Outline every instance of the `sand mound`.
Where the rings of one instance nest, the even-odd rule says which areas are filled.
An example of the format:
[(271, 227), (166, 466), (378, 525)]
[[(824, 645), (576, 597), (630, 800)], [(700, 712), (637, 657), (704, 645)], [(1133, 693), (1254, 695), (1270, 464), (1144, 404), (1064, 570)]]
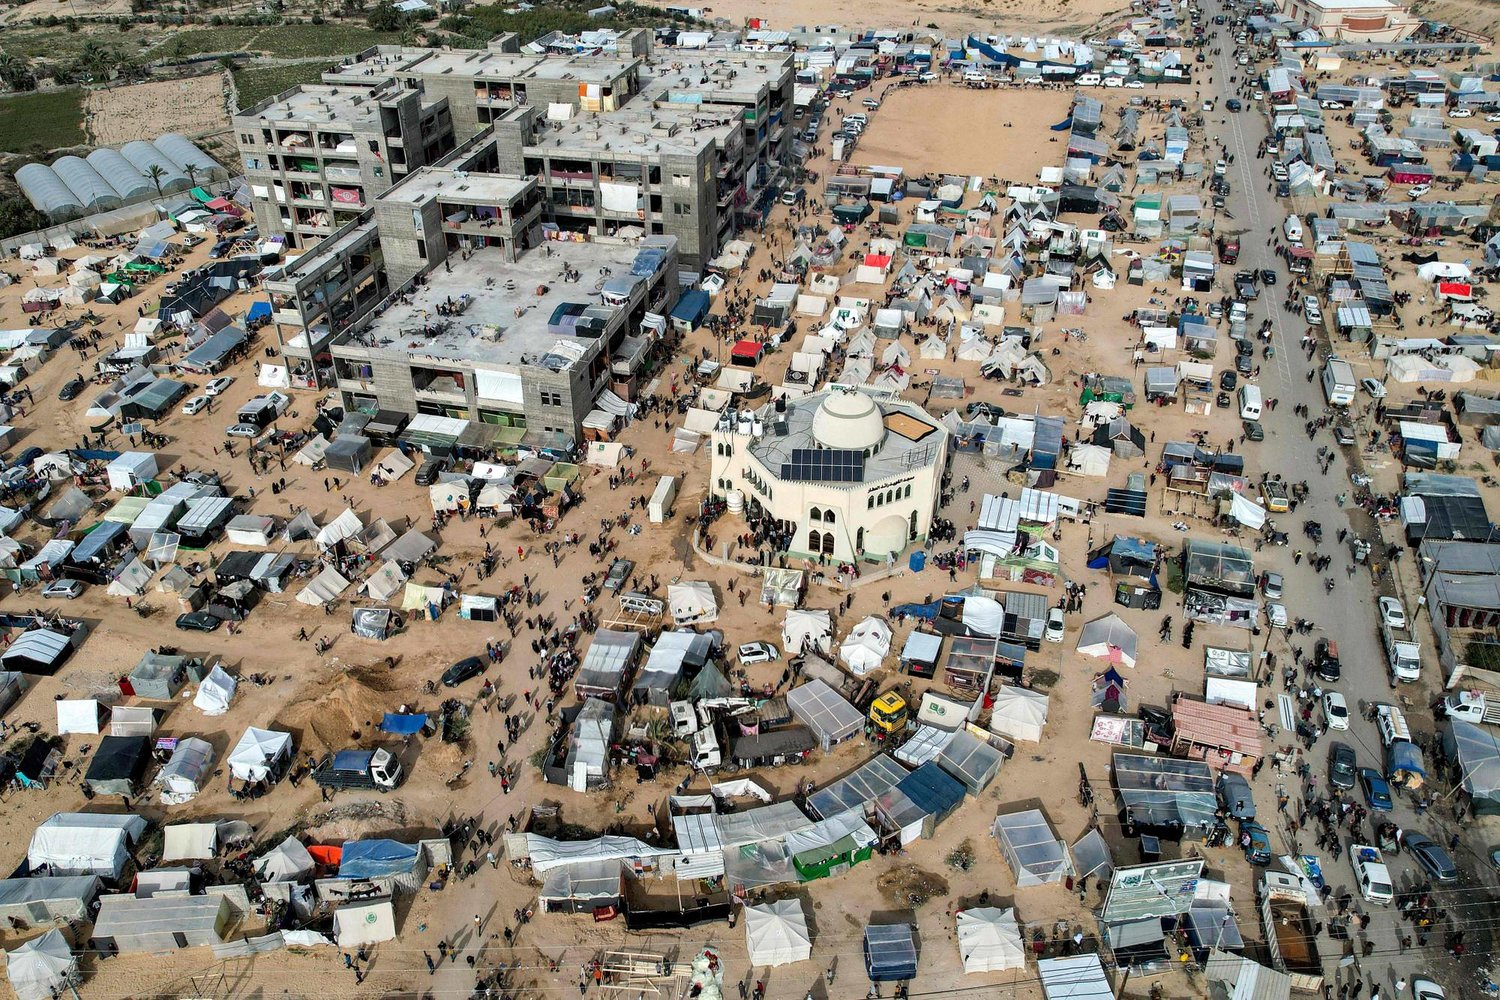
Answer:
[(353, 674), (343, 674), (328, 682), (319, 694), (291, 702), (276, 717), (275, 726), (300, 731), (299, 749), (312, 754), (342, 748), (361, 739), (369, 739), (376, 730), (392, 699), (362, 682)]
[(946, 896), (949, 892), (949, 886), (946, 880), (940, 876), (911, 865), (904, 865), (880, 876), (877, 884), (883, 895), (894, 904), (901, 907), (917, 907), (938, 896)]

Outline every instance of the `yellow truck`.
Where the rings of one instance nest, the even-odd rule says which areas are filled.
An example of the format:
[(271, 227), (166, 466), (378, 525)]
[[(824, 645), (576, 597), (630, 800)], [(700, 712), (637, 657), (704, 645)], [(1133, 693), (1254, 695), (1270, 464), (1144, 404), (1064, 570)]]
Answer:
[(870, 704), (869, 719), (876, 731), (882, 739), (904, 730), (910, 714), (908, 704), (902, 695), (893, 690), (880, 695)]
[(1288, 495), (1285, 483), (1279, 479), (1266, 479), (1262, 485), (1263, 498), (1267, 510), (1274, 513), (1284, 513), (1290, 510)]

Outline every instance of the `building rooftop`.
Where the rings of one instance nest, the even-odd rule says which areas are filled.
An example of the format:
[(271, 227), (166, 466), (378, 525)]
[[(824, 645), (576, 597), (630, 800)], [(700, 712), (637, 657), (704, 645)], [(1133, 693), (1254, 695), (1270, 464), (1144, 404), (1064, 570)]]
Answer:
[(388, 78), (430, 54), (433, 50), (427, 47), (380, 46), (347, 58), (335, 69), (325, 71), (322, 75), (324, 82), (370, 85), (382, 78)]
[[(596, 341), (566, 335), (549, 328), (559, 306), (589, 307), (606, 317), (615, 310), (604, 304), (600, 293), (607, 279), (600, 268), (609, 268), (613, 275), (628, 275), (638, 252), (635, 247), (587, 243), (549, 243), (552, 255), (538, 248), (514, 263), (506, 262), (501, 248), (480, 249), (465, 260), (450, 257), (451, 269), (433, 268), (407, 301), (396, 301), (352, 340), (374, 348), (405, 351), (438, 360), (496, 366), (543, 365), (562, 371), (581, 359)], [(437, 306), (467, 297), (472, 300), (461, 316), (441, 317)], [(582, 279), (574, 283), (563, 282), (564, 265), (579, 271)], [(545, 355), (557, 355), (555, 362), (544, 360)]]
[(302, 124), (313, 126), (335, 126), (355, 132), (362, 127), (380, 127), (380, 100), (399, 96), (400, 91), (381, 89), (374, 90), (319, 84), (307, 84), (257, 105), (238, 117), (251, 117), (279, 123)]
[[(821, 469), (790, 475), (784, 479), (856, 487), (934, 464), (944, 453), (946, 434), (938, 423), (916, 404), (896, 399), (885, 399), (857, 388), (837, 387), (787, 401), (784, 414), (771, 403), (758, 412), (764, 433), (750, 445), (750, 452), (771, 472), (779, 474), (784, 466), (798, 467), (810, 459), (809, 454), (861, 456), (861, 452), (828, 445), (830, 433), (849, 438), (847, 449), (864, 448), (862, 461), (853, 461), (857, 474)], [(785, 433), (776, 426), (784, 419)], [(827, 464), (811, 460), (812, 465)]]
[(636, 156), (660, 154), (694, 154), (713, 139), (724, 147), (732, 133), (740, 127), (741, 111), (738, 107), (681, 105), (653, 109), (649, 104), (633, 101), (629, 106), (605, 115), (586, 113), (569, 121), (551, 123), (540, 132), (537, 142), (527, 147), (528, 151), (564, 150), (571, 154), (614, 152)]
[(790, 53), (739, 53), (671, 50), (662, 57), (654, 59), (643, 68), (640, 97), (649, 100), (669, 100), (673, 94), (686, 103), (754, 102), (762, 89), (776, 83), (793, 68)]
[(402, 68), (401, 72), (425, 75), (451, 75), (459, 77), (486, 77), (496, 79), (576, 80), (583, 83), (607, 83), (625, 73), (636, 60), (619, 58), (576, 55), (549, 55), (522, 53), (506, 53), (487, 50), (444, 50), (430, 49), (425, 57), (409, 61)]
[(535, 180), (499, 174), (464, 171), (430, 167), (417, 170), (379, 197), (382, 201), (418, 205), (439, 194), (444, 201), (460, 204), (502, 205), (523, 194), (535, 184)]
[(1348, 10), (1367, 10), (1378, 9), (1387, 11), (1404, 10), (1405, 8), (1389, 0), (1308, 0), (1308, 5), (1325, 11)]

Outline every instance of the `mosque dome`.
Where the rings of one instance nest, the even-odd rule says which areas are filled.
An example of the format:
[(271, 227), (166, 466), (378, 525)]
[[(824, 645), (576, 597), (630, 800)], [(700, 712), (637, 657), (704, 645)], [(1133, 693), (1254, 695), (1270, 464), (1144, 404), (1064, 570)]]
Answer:
[(885, 431), (883, 416), (876, 402), (868, 395), (857, 391), (832, 390), (823, 398), (812, 420), (812, 436), (824, 448), (863, 451), (878, 447), (883, 439)]

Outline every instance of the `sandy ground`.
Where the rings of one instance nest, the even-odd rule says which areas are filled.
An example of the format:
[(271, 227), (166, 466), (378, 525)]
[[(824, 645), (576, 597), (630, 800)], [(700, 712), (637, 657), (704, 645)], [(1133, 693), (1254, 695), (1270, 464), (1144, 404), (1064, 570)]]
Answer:
[[(816, 920), (814, 960), (774, 972), (770, 996), (801, 996), (831, 963), (841, 971), (833, 995), (857, 993), (860, 931), (869, 913), (910, 917), (908, 905), (882, 891), (881, 881), (916, 869), (944, 879), (948, 889), (915, 911), (922, 937), (921, 982), (979, 988), (1014, 983), (1006, 995), (1035, 996), (1034, 973), (961, 978), (949, 911), (988, 889), (995, 905), (1015, 905), (1027, 925), (1049, 937), (1056, 921), (1082, 916), (1079, 897), (1060, 887), (1018, 890), (988, 831), (996, 813), (1035, 804), (1045, 809), (1059, 837), (1073, 843), (1094, 821), (1121, 850), (1120, 863), (1134, 862), (1106, 792), (1096, 815), (1075, 798), (1080, 764), (1099, 791), (1107, 787), (1110, 747), (1087, 741), (1089, 679), (1101, 665), (1073, 650), (1080, 623), (1115, 610), (1142, 636), (1139, 667), (1130, 675), (1132, 703), (1163, 705), (1174, 691), (1202, 691), (1202, 651), (1151, 642), (1159, 614), (1113, 607), (1104, 576), (1083, 569), (1086, 550), (1116, 533), (1138, 535), (1176, 548), (1181, 538), (1154, 504), (1146, 519), (1102, 517), (1062, 527), (1063, 574), (1089, 586), (1083, 614), (1070, 617), (1068, 638), (1027, 658), (1032, 680), (1051, 683), (1051, 718), (1043, 742), (1021, 747), (992, 786), (902, 856), (879, 857), (848, 876), (800, 888)], [(57, 677), (41, 679), (10, 715), (54, 728), (54, 697), (112, 693), (114, 681), (156, 643), (221, 656), (237, 674), (270, 673), (274, 684), (244, 684), (228, 716), (209, 720), (186, 702), (167, 713), (163, 734), (204, 735), (221, 754), (249, 724), (290, 727), (301, 751), (371, 740), (381, 713), (403, 704), (435, 709), (420, 687), (454, 660), (507, 635), (489, 624), (461, 622), (453, 610), (382, 645), (346, 633), (347, 599), (327, 618), (283, 595), (267, 595), (240, 634), (196, 635), (170, 630), (174, 601), (153, 591), (154, 617), (141, 619), (96, 587), (66, 609), (96, 628), (82, 651)], [(687, 953), (708, 942), (722, 949), (732, 980), (746, 974), (743, 932), (721, 926), (626, 936), (622, 924), (540, 914), (508, 948), (500, 932), (536, 889), (503, 862), (469, 880), (419, 894), (402, 915), (399, 939), (378, 947), (368, 977), (359, 987), (333, 956), (276, 955), (222, 971), (205, 948), (165, 957), (128, 956), (95, 966), (86, 996), (219, 995), (253, 989), (265, 995), (373, 996), (430, 989), (438, 996), (463, 996), (472, 982), (468, 955), (483, 969), (507, 964), (525, 996), (550, 996), (574, 989), (578, 965), (611, 945)], [(656, 785), (636, 785), (628, 775), (609, 793), (584, 796), (541, 783), (525, 760), (543, 742), (544, 725), (531, 725), (504, 759), (520, 768), (509, 796), (486, 774), (503, 711), (476, 706), (473, 746), (464, 750), (419, 740), (408, 752), (412, 774), (404, 788), (386, 798), (347, 793), (325, 806), (310, 785), (282, 785), (258, 802), (232, 803), (222, 769), (193, 803), (168, 808), (143, 800), (141, 811), (158, 822), (243, 815), (267, 844), (293, 827), (324, 843), (364, 834), (429, 835), (452, 815), (480, 816), (491, 830), (540, 800), (560, 803), (565, 821), (596, 829), (617, 821), (638, 832), (685, 771), (669, 770)], [(212, 414), (170, 416), (156, 429), (170, 436), (161, 465), (219, 469), (252, 511), (279, 514), (305, 504), (324, 522), (350, 501), (364, 519), (427, 521), (427, 496), (407, 479), (380, 489), (358, 479), (329, 494), (322, 477), (294, 465), (261, 478), (216, 451), (228, 411), (256, 392), (249, 360)], [(1079, 419), (1078, 373), (1126, 371), (1134, 333), (1116, 319), (1147, 302), (1152, 290), (1121, 283), (1113, 292), (1094, 291), (1088, 315), (1044, 324), (1037, 342), (1055, 373), (1053, 384), (1005, 398), (969, 364), (946, 361), (935, 367), (968, 380), (974, 399)], [(726, 598), (733, 571), (709, 566), (687, 546), (684, 516), (704, 492), (703, 457), (669, 453), (670, 433), (643, 420), (621, 437), (637, 451), (630, 469), (685, 475), (676, 522), (635, 535), (612, 533), (643, 575), (711, 580), (722, 597), (721, 627), (731, 643), (777, 637), (780, 615)], [(861, 154), (878, 142), (890, 142), (888, 159), (914, 167), (912, 155), (933, 155), (933, 168), (1026, 180), (1036, 165), (1060, 162), (1060, 148), (1039, 142), (1035, 153), (987, 136), (991, 160), (956, 145), (945, 164), (927, 141), (903, 148), (881, 134), (895, 125), (917, 129), (936, 94), (964, 104), (988, 98), (992, 117), (1029, 122), (1058, 120), (1055, 111), (1024, 118), (1011, 93), (931, 90), (904, 108), (904, 94), (877, 113)], [(601, 568), (573, 549), (555, 569), (537, 552), (480, 584), (471, 570), (485, 543), (473, 521), (452, 524), (442, 533), (440, 553), (464, 590), (493, 594), (527, 574), (540, 579), (545, 611), (565, 617), (583, 576)], [(38, 403), (15, 422), (25, 430), (17, 447), (76, 445), (89, 395), (66, 405), (54, 396), (79, 365), (66, 348), (27, 382)], [(46, 791), (12, 794), (5, 804), (12, 821), (0, 835), (0, 863), (18, 862), (33, 826), (52, 812), (83, 804), (76, 782), (62, 780)], [(927, 570), (857, 587), (839, 632), (866, 615), (949, 588), (945, 574)], [(1140, 407), (1131, 415), (1155, 446), (1206, 426), (1212, 442), (1238, 445), (1238, 421), (1228, 408), (1202, 419), (1173, 408)], [(952, 473), (973, 483), (945, 512), (963, 531), (981, 494), (1010, 488), (999, 465), (960, 455)], [(630, 492), (649, 493), (650, 475), (633, 491), (611, 492), (596, 472), (584, 481), (585, 501), (561, 525), (591, 537), (600, 519), (620, 512)], [(783, 795), (799, 780), (823, 783), (865, 759), (873, 750), (857, 740), (807, 767), (757, 776)], [(1247, 868), (1230, 852), (1212, 851), (1208, 866), (1235, 884), (1242, 928), (1255, 937)], [(523, 628), (495, 678), (505, 699), (533, 686), (524, 674), (531, 631)], [(150, 285), (135, 299), (100, 311), (106, 350), (158, 296)], [(1114, 461), (1107, 480), (1063, 476), (1057, 492), (1093, 499), (1150, 463)], [(34, 280), (0, 291), (0, 328), (25, 325), (19, 297)], [(750, 270), (788, 247), (779, 206)], [(427, 980), (422, 952), (435, 953), (440, 936), (459, 945), (458, 959)], [(1247, 475), (1277, 470), (1275, 442), (1246, 445)], [(1199, 642), (1247, 648), (1246, 632), (1199, 627)], [(968, 840), (979, 862), (968, 874), (947, 869), (943, 859)], [(73, 736), (67, 745), (72, 774), (85, 767), (93, 737)], [(505, 552), (540, 542), (513, 528), (488, 537)], [(299, 626), (334, 641), (324, 658), (293, 638)], [(313, 397), (299, 392), (285, 426), (306, 426)], [(763, 362), (759, 375), (777, 384), (790, 356), (782, 351)], [(1202, 995), (1201, 983), (1168, 979), (1172, 995)], [(832, 607), (843, 594), (815, 588), (809, 606)], [(755, 684), (775, 681), (780, 668), (766, 665), (749, 672)], [(709, 342), (701, 331), (682, 346), (677, 363)], [(2, 600), (12, 610), (39, 603), (28, 591)], [(1062, 326), (1087, 328), (1089, 340), (1063, 342)], [(273, 499), (268, 480), (284, 476), (288, 492)], [(1114, 109), (1132, 93), (1098, 91)], [(1260, 781), (1267, 796), (1280, 777), (1269, 767)], [(30, 524), (18, 534), (34, 545), (44, 537)], [(225, 308), (243, 312), (251, 296), (238, 296)], [(1393, 473), (1389, 462), (1377, 470), (1387, 490)], [(1213, 537), (1207, 522), (1193, 522), (1197, 537)], [(1090, 884), (1083, 903), (1098, 905), (1098, 888)], [(458, 692), (474, 700), (477, 681)], [(475, 766), (454, 782), (465, 758)], [(1164, 89), (1148, 96), (1190, 96)]]
[(216, 73), (196, 77), (136, 84), (104, 90), (89, 89), (86, 100), (86, 125), (96, 146), (120, 145), (143, 136), (158, 136), (165, 132), (176, 132), (190, 136), (226, 128), (229, 120), (224, 105), (223, 77)]
[[(1066, 118), (1072, 94), (1059, 90), (1005, 90), (994, 93), (968, 89), (956, 82), (945, 81), (921, 87), (890, 87), (881, 95), (882, 107), (860, 139), (852, 160), (859, 165), (901, 165), (911, 174), (951, 172), (971, 176), (992, 176), (1002, 162), (1007, 178), (1033, 180), (1041, 168), (1059, 162), (1066, 149), (1046, 127)], [(995, 150), (1006, 149), (1004, 159), (997, 160)], [(1050, 141), (1036, 141), (1045, 133)]]
[(1003, 0), (968, 6), (922, 0), (875, 0), (866, 3), (853, 0), (828, 0), (811, 7), (803, 0), (716, 0), (706, 16), (742, 26), (748, 19), (761, 18), (777, 29), (820, 24), (922, 29), (931, 27), (945, 32), (966, 33), (970, 31), (1074, 34), (1081, 28), (1129, 11), (1130, 5), (1113, 0), (1062, 0), (1056, 4), (1032, 0)]
[(1500, 9), (1486, 0), (1419, 0), (1411, 5), (1411, 11), (1414, 15), (1485, 35), (1492, 41), (1500, 37)]

